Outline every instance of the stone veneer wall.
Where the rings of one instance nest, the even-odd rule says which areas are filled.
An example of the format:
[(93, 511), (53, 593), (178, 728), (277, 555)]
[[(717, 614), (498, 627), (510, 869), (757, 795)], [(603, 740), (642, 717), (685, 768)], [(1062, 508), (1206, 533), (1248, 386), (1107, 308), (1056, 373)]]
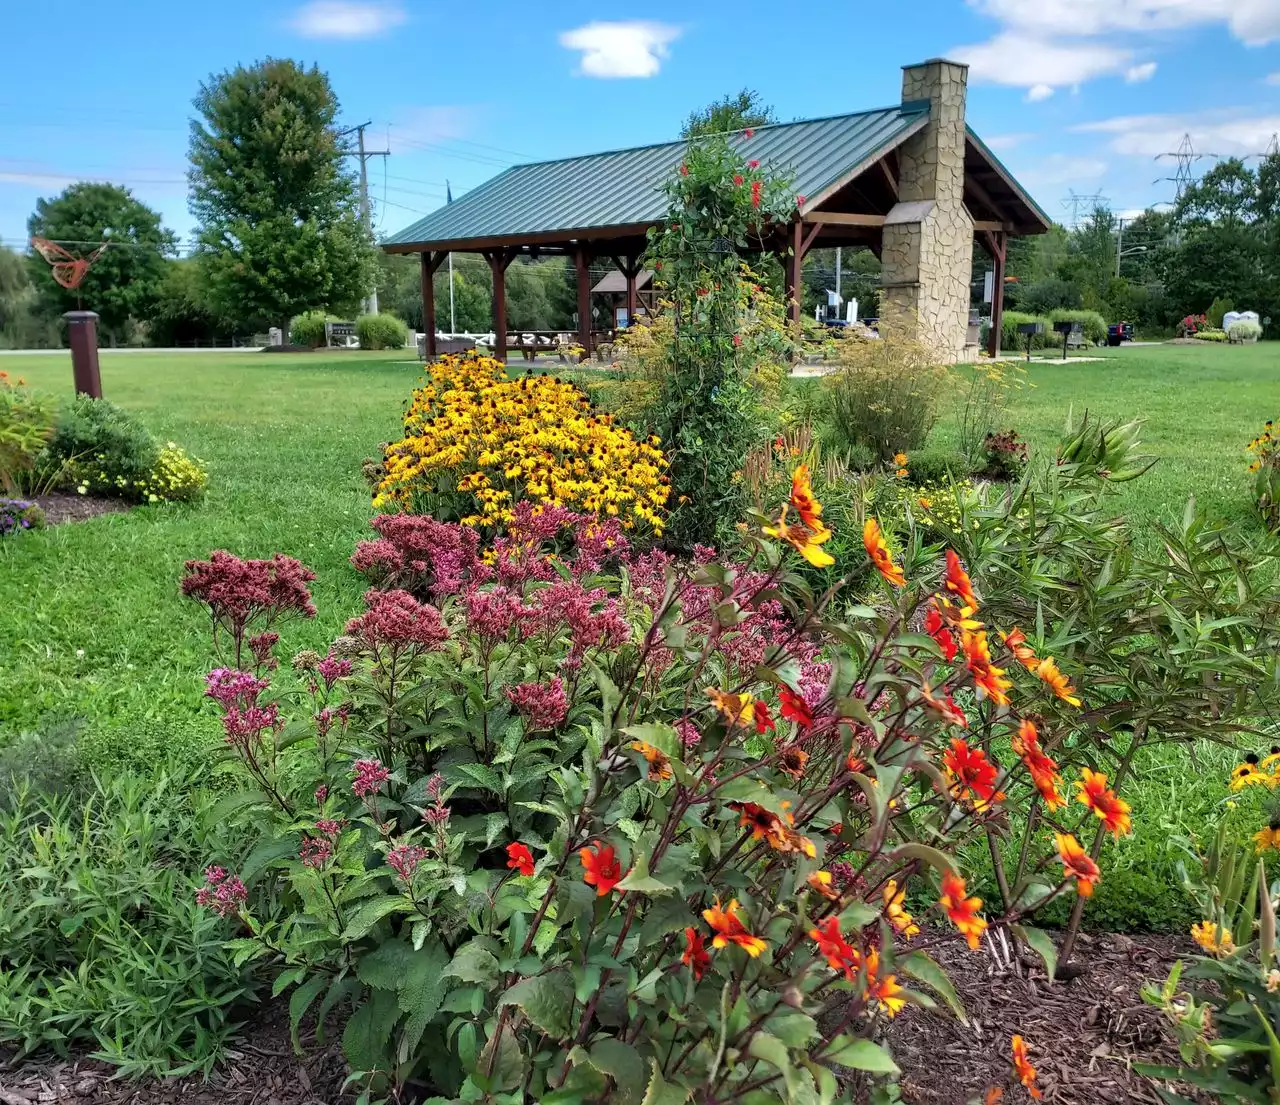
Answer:
[(963, 203), (967, 66), (937, 59), (904, 69), (903, 102), (929, 100), (930, 116), (927, 125), (899, 148), (899, 201), (887, 218), (882, 240), (882, 314), (890, 323), (903, 322), (948, 361), (960, 360), (966, 356), (974, 225)]

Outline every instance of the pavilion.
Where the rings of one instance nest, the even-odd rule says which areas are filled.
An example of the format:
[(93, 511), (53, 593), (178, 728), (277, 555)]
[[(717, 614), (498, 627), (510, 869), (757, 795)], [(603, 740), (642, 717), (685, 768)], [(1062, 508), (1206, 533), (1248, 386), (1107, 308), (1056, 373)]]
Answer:
[[(804, 256), (812, 247), (870, 247), (882, 261), (881, 310), (914, 319), (921, 335), (953, 360), (973, 359), (978, 349), (967, 341), (974, 238), (990, 257), (994, 273), (990, 351), (998, 352), (1008, 238), (1047, 232), (1051, 221), (965, 122), (967, 66), (936, 58), (904, 69), (902, 102), (889, 108), (767, 126), (734, 137), (747, 155), (790, 177), (802, 200), (794, 220), (769, 232), (771, 243), (784, 264), (793, 317), (800, 318), (799, 289)], [(450, 252), (476, 252), (486, 257), (492, 272), (496, 357), (505, 358), (507, 347), (505, 272), (518, 256), (570, 255), (576, 267), (580, 344), (591, 350), (590, 262), (609, 257), (624, 276), (627, 317), (634, 317), (647, 230), (662, 219), (667, 204), (660, 185), (678, 169), (686, 143), (675, 142), (513, 167), (382, 242), (386, 252), (420, 254), (427, 356), (435, 355), (436, 314), (432, 276)]]

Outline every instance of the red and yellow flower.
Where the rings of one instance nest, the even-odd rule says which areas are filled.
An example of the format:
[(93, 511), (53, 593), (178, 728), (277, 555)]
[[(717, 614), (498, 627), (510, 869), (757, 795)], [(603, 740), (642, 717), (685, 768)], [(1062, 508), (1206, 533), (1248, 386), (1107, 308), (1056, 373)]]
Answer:
[(745, 694), (733, 694), (709, 687), (706, 692), (709, 699), (730, 727), (738, 725), (747, 726), (753, 724), (755, 701), (752, 696)]
[(749, 932), (738, 916), (738, 902), (733, 898), (723, 909), (717, 897), (714, 906), (703, 911), (703, 917), (715, 933), (712, 942), (714, 948), (721, 949), (733, 944), (739, 946), (752, 958), (758, 957), (768, 944), (760, 937)]
[(1035, 724), (1024, 718), (1012, 739), (1012, 748), (1026, 766), (1034, 784), (1044, 800), (1049, 810), (1053, 811), (1065, 806), (1066, 802), (1059, 789), (1062, 780), (1056, 762), (1042, 750)]
[(694, 927), (686, 927), (684, 931), (686, 945), (680, 960), (691, 969), (695, 980), (701, 980), (706, 970), (710, 965), (710, 956), (706, 949), (703, 937)]
[(812, 859), (817, 855), (813, 842), (792, 829), (794, 819), (790, 813), (784, 812), (780, 815), (756, 803), (746, 802), (729, 802), (727, 806), (740, 814), (739, 826), (751, 829), (752, 841), (764, 840), (773, 850), (784, 853), (799, 852)]
[(1073, 706), (1080, 707), (1081, 701), (1066, 675), (1059, 670), (1053, 657), (1047, 657), (1039, 662), (1035, 669), (1035, 673), (1053, 692), (1055, 696)]
[(596, 845), (580, 849), (579, 854), (584, 871), (583, 880), (587, 885), (596, 887), (597, 896), (602, 897), (611, 893), (616, 884), (622, 880), (623, 876), (612, 845)]
[(834, 886), (832, 873), (825, 870), (819, 870), (809, 874), (806, 879), (807, 885), (815, 890), (825, 898), (834, 901), (840, 899), (840, 893)]
[(966, 939), (970, 948), (976, 950), (987, 927), (987, 921), (978, 914), (983, 901), (976, 897), (966, 897), (967, 892), (964, 879), (959, 875), (948, 873), (942, 880), (942, 895), (938, 901), (952, 923)]
[(661, 750), (647, 742), (635, 741), (629, 746), (635, 751), (641, 754), (649, 765), (648, 778), (652, 780), (668, 780), (674, 777), (669, 757)]
[(894, 563), (878, 522), (874, 517), (868, 517), (864, 524), (863, 536), (864, 546), (875, 567), (886, 580), (895, 586), (905, 586), (905, 575), (902, 569)]
[(1063, 864), (1065, 877), (1075, 877), (1077, 894), (1082, 897), (1091, 897), (1096, 884), (1100, 879), (1100, 871), (1096, 863), (1083, 848), (1074, 835), (1058, 833), (1054, 838), (1060, 860)]
[(793, 720), (803, 729), (811, 727), (814, 721), (814, 714), (803, 697), (789, 687), (784, 685), (779, 688), (780, 712), (784, 719)]
[(507, 845), (506, 850), (508, 857), (507, 867), (516, 870), (521, 876), (530, 876), (534, 874), (534, 860), (530, 849), (523, 843), (516, 842)]
[(1034, 651), (1027, 643), (1025, 635), (1022, 630), (1015, 626), (1007, 633), (1000, 631), (1002, 641), (1016, 660), (1029, 670), (1035, 671), (1040, 661)]
[(854, 980), (862, 962), (860, 952), (846, 940), (840, 930), (838, 918), (834, 916), (826, 916), (808, 934), (817, 946), (819, 952), (833, 970), (842, 971), (847, 979)]
[(1037, 1071), (1029, 1061), (1027, 1048), (1023, 1037), (1015, 1034), (1011, 1039), (1011, 1047), (1014, 1067), (1020, 1082), (1027, 1090), (1030, 1097), (1039, 1100), (1042, 1096), (1041, 1092), (1036, 1085)]
[(991, 659), (985, 630), (962, 630), (962, 644), (967, 666), (979, 695), (987, 698), (999, 705), (1009, 705), (1007, 692), (1013, 684), (1004, 675), (1004, 670), (995, 666)]
[(938, 645), (945, 660), (949, 662), (954, 659), (958, 651), (958, 645), (953, 632), (944, 620), (938, 606), (934, 603), (927, 612), (925, 619), (925, 629)]
[(767, 704), (763, 701), (758, 699), (754, 701), (752, 710), (754, 723), (757, 733), (763, 734), (767, 731), (775, 731), (775, 724)]
[(1005, 794), (996, 788), (999, 770), (982, 749), (970, 747), (966, 740), (957, 737), (952, 739), (950, 747), (944, 754), (943, 760), (950, 786), (950, 793), (956, 801), (972, 801), (976, 810), (984, 811), (994, 803), (1004, 800)]
[(939, 698), (933, 694), (929, 685), (925, 684), (922, 688), (922, 700), (925, 706), (929, 710), (940, 720), (947, 724), (955, 725), (961, 728), (967, 728), (967, 719), (961, 708), (955, 704), (951, 694), (947, 693), (943, 698)]
[(824, 528), (821, 518), (823, 508), (813, 495), (808, 464), (800, 464), (792, 474), (792, 486), (789, 500), (791, 505), (795, 509), (803, 524), (811, 530), (817, 532)]
[(1131, 829), (1130, 806), (1107, 787), (1107, 775), (1084, 768), (1081, 779), (1077, 782), (1078, 791), (1077, 800), (1086, 805), (1115, 837), (1129, 833)]
[(904, 909), (905, 895), (905, 886), (899, 888), (896, 879), (889, 879), (881, 891), (885, 906), (885, 913), (887, 918), (899, 934), (908, 939), (919, 934), (920, 928), (914, 921), (912, 915)]
[[(827, 567), (834, 563), (834, 558), (821, 548), (833, 535), (821, 520), (822, 507), (813, 495), (807, 465), (801, 464), (793, 473), (791, 494), (787, 503), (783, 506), (776, 525), (763, 527), (763, 533), (791, 545), (807, 562), (816, 567)], [(788, 508), (795, 508), (800, 520), (797, 525), (789, 525), (787, 521)]]
[(896, 976), (892, 974), (881, 976), (878, 950), (873, 948), (868, 951), (865, 961), (867, 976), (867, 1001), (876, 1003), (891, 1018), (906, 1005), (906, 1000), (901, 996), (905, 991), (896, 981)]
[(970, 578), (964, 569), (958, 556), (953, 549), (946, 549), (946, 571), (944, 579), (945, 590), (959, 601), (962, 618), (967, 618), (978, 612), (979, 606)]

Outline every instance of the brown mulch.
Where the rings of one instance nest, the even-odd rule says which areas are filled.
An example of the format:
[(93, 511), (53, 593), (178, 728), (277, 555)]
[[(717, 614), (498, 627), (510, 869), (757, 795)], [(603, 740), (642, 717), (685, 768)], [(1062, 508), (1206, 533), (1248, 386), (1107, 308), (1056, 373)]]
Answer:
[(234, 1105), (349, 1105), (355, 1098), (341, 1089), (347, 1070), (340, 1048), (341, 1024), (331, 1024), (324, 1046), (316, 1044), (313, 1026), (304, 1021), (300, 1038), (305, 1050), (301, 1058), (294, 1054), (288, 1028), (287, 1004), (283, 999), (265, 1007), (256, 1020), (242, 1029), (239, 1040), (228, 1050), (226, 1060), (214, 1069), (207, 1081), (200, 1074), (173, 1079), (111, 1080), (113, 1067), (91, 1059), (28, 1058), (8, 1061), (0, 1051), (0, 1105)]
[(1178, 1065), (1177, 1048), (1159, 1010), (1142, 1003), (1139, 990), (1146, 982), (1163, 980), (1177, 957), (1194, 951), (1185, 938), (1157, 935), (1128, 936), (1100, 934), (1082, 937), (1072, 964), (1086, 969), (1078, 978), (1049, 983), (1040, 959), (1023, 959), (1014, 971), (999, 973), (986, 950), (974, 954), (961, 941), (949, 941), (930, 950), (949, 975), (971, 1019), (967, 1028), (949, 1013), (910, 1006), (893, 1020), (889, 1038), (894, 1057), (903, 1070), (902, 1097), (909, 1105), (956, 1105), (983, 1098), (989, 1086), (1004, 1086), (1004, 1103), (1019, 1105), (1029, 1097), (1012, 1076), (1009, 1039), (1016, 1033), (1024, 1037), (1046, 1101), (1052, 1105), (1092, 1105), (1134, 1103), (1157, 1105), (1161, 1101), (1151, 1082), (1132, 1071), (1133, 1062)]
[(132, 505), (120, 499), (100, 498), (72, 493), (53, 492), (38, 496), (32, 501), (42, 509), (47, 525), (83, 521), (107, 513), (128, 511)]
[[(909, 1006), (892, 1021), (888, 1040), (902, 1072), (901, 1091), (906, 1105), (959, 1105), (982, 1100), (989, 1086), (1004, 1087), (1003, 1105), (1020, 1105), (1030, 1099), (1012, 1077), (1009, 1042), (1015, 1032), (1026, 1039), (1047, 1105), (1159, 1105), (1152, 1082), (1132, 1072), (1133, 1061), (1175, 1065), (1178, 1053), (1158, 1011), (1141, 1003), (1138, 991), (1145, 982), (1163, 979), (1178, 956), (1192, 953), (1188, 941), (1177, 936), (1083, 936), (1075, 961), (1088, 971), (1068, 982), (1048, 983), (1040, 960), (1023, 959), (1014, 971), (999, 973), (987, 951), (973, 953), (959, 940), (948, 940), (929, 949), (953, 981), (970, 1017), (968, 1028), (947, 1012)], [(0, 1105), (350, 1105), (354, 1098), (341, 1090), (346, 1071), (340, 1048), (341, 1025), (332, 1024), (322, 1046), (305, 1023), (300, 1037), (307, 1052), (300, 1058), (293, 1054), (284, 999), (267, 1005), (206, 1082), (200, 1075), (167, 1080), (111, 1081), (112, 1068), (95, 1060), (42, 1058), (8, 1061), (0, 1052)]]

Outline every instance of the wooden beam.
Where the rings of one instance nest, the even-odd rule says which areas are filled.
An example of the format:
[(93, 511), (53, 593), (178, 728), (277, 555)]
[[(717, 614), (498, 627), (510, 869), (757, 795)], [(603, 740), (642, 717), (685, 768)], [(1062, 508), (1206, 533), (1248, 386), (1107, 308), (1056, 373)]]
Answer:
[(890, 193), (896, 204), (898, 197), (898, 181), (896, 175), (890, 168), (888, 162), (890, 155), (887, 155), (877, 163), (882, 173), (890, 191)]
[(980, 201), (990, 212), (998, 217), (1001, 213), (1001, 208), (982, 184), (970, 174), (966, 173), (964, 188)]
[(584, 359), (589, 358), (592, 351), (590, 305), (591, 286), (590, 281), (589, 258), (586, 248), (580, 245), (574, 255), (577, 283), (577, 299), (579, 330), (579, 342), (584, 350)]
[(426, 359), (430, 362), (436, 355), (436, 316), (434, 286), (434, 275), (446, 258), (448, 254), (442, 251), (423, 251), (420, 256), (421, 291), (425, 342), (424, 351)]
[(1010, 225), (997, 220), (986, 220), (972, 219), (975, 232), (987, 232), (991, 233), (1000, 232), (1006, 232), (1011, 229)]
[(988, 339), (988, 352), (993, 359), (999, 357), (1002, 332), (1005, 267), (1007, 251), (1007, 237), (1004, 231), (982, 233), (982, 237), (987, 248), (992, 257), (993, 273), (993, 283), (991, 313), (991, 324)]
[(887, 216), (880, 214), (874, 214), (822, 211), (813, 211), (802, 216), (803, 222), (848, 226), (873, 227), (883, 227)]
[(493, 285), (493, 313), (495, 329), (495, 344), (493, 352), (496, 359), (505, 364), (507, 352), (507, 327), (505, 285), (505, 272), (519, 250), (508, 248), (488, 251), (483, 254), (490, 265)]

